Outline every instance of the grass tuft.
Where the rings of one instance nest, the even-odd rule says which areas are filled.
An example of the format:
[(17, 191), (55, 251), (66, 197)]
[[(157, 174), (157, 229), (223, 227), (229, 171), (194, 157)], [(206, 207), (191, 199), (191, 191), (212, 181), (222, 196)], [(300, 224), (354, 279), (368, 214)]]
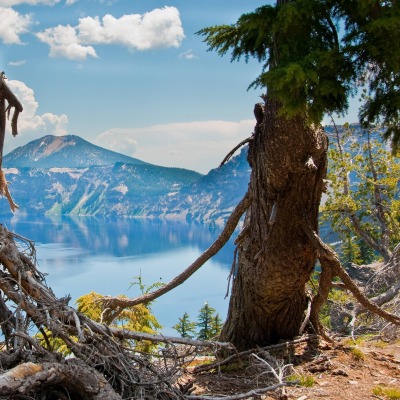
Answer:
[(384, 396), (389, 400), (400, 400), (400, 389), (394, 388), (395, 387), (391, 387), (375, 386), (372, 391), (374, 395), (379, 396)]

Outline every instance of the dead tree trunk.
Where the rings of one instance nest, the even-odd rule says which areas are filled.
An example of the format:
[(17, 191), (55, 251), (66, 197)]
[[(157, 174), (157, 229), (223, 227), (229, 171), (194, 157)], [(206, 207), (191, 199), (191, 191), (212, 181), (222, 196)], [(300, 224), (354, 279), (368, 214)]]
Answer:
[(298, 334), (308, 302), (305, 286), (313, 270), (317, 257), (317, 250), (304, 233), (304, 226), (309, 225), (314, 231), (318, 231), (318, 210), (324, 186), (327, 164), (327, 138), (322, 128), (310, 127), (302, 117), (287, 119), (279, 115), (280, 105), (276, 102), (266, 99), (262, 119), (258, 116), (253, 139), (250, 143), (248, 159), (252, 169), (249, 188), (252, 202), (246, 216), (244, 228), (238, 239), (238, 266), (233, 286), (227, 320), (223, 328), (221, 339), (232, 343), (240, 350), (269, 344), (282, 339), (290, 339)]

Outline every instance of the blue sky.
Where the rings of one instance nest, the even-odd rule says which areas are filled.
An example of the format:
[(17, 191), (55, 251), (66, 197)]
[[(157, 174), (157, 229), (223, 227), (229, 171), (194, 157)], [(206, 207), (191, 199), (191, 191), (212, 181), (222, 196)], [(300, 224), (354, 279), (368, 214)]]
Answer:
[(220, 57), (214, 52), (207, 52), (207, 47), (195, 33), (203, 27), (235, 22), (240, 15), (266, 3), (264, 0), (201, 0), (172, 0), (168, 2), (149, 0), (0, 0), (0, 68), (6, 72), (9, 85), (18, 96), (24, 107), (19, 126), (20, 134), (17, 138), (7, 135), (5, 152), (47, 134), (73, 134), (99, 145), (158, 165), (183, 167), (205, 173), (216, 166), (236, 144), (251, 134), (254, 124), (253, 105), (260, 100), (261, 88), (247, 91), (247, 87), (260, 72), (260, 65), (254, 61), (230, 63), (230, 56)]

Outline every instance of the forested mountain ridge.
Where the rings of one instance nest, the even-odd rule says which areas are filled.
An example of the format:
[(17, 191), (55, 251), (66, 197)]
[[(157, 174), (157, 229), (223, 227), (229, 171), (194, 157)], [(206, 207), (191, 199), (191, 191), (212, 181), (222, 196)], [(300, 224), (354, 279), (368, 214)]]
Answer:
[(15, 150), (4, 157), (4, 164), (7, 180), (12, 183), (11, 188), (14, 199), (20, 207), (19, 212), (30, 214), (52, 214), (117, 216), (184, 219), (205, 222), (223, 222), (246, 191), (250, 172), (250, 168), (246, 159), (246, 150), (222, 167), (212, 170), (205, 176), (190, 170), (157, 166), (95, 146), (77, 136), (45, 136)]

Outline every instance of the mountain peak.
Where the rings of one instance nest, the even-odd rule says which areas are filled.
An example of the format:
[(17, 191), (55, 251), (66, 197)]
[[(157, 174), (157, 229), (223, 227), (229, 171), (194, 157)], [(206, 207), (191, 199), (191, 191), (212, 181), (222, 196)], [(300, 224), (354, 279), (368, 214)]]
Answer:
[(20, 167), (41, 168), (62, 167), (77, 168), (82, 167), (112, 165), (117, 162), (121, 162), (138, 165), (143, 165), (147, 163), (131, 157), (99, 147), (75, 135), (56, 136), (50, 135), (46, 135), (14, 150), (6, 155), (3, 160), (4, 167)]

